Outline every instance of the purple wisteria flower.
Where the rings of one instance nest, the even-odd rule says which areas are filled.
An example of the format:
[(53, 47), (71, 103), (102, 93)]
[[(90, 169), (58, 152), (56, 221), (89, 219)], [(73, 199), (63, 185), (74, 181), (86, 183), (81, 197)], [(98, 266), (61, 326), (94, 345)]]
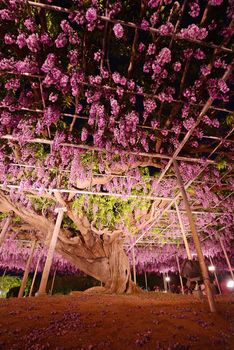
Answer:
[(157, 63), (161, 66), (165, 65), (165, 64), (170, 62), (171, 60), (171, 52), (169, 48), (165, 47), (159, 52), (159, 53), (157, 57)]
[(160, 0), (150, 0), (148, 3), (148, 7), (153, 8), (151, 9), (157, 8), (160, 3)]
[(25, 20), (24, 23), (25, 26), (29, 31), (34, 32), (36, 30), (36, 26), (34, 20), (31, 18), (29, 18)]
[(83, 128), (82, 131), (81, 136), (81, 140), (82, 142), (86, 141), (88, 136), (88, 132), (86, 128)]
[(58, 94), (51, 93), (49, 96), (49, 101), (53, 102), (57, 101), (58, 97)]
[(158, 21), (158, 15), (156, 11), (150, 18), (150, 22), (153, 27), (155, 26)]
[(198, 3), (196, 2), (191, 2), (189, 6), (190, 8), (189, 12), (190, 16), (194, 18), (199, 16), (200, 12), (200, 7)]
[(218, 6), (222, 4), (223, 2), (223, 0), (209, 0), (209, 5), (214, 6)]
[(39, 38), (37, 33), (35, 34), (31, 34), (26, 40), (27, 45), (30, 51), (34, 52), (34, 53), (39, 51), (40, 47), (39, 46)]
[(56, 58), (54, 54), (51, 53), (50, 55), (49, 53), (46, 59), (41, 68), (42, 71), (46, 73), (48, 73), (53, 67), (54, 69), (55, 63)]
[(41, 34), (40, 39), (41, 43), (48, 46), (51, 46), (52, 44), (53, 43), (51, 38), (48, 33), (45, 32)]
[(169, 23), (164, 24), (159, 27), (159, 31), (161, 35), (167, 35), (173, 33), (174, 29), (174, 25), (172, 23), (168, 22)]
[(124, 33), (124, 32), (123, 28), (121, 24), (118, 23), (114, 25), (113, 30), (116, 37), (116, 38), (121, 39), (123, 37)]
[(60, 33), (55, 41), (55, 44), (57, 48), (63, 48), (67, 43), (67, 39), (65, 34), (64, 33)]
[(148, 21), (144, 19), (143, 19), (141, 23), (141, 29), (144, 30), (148, 30), (150, 26)]
[(15, 43), (15, 39), (13, 38), (11, 34), (7, 33), (6, 35), (5, 33), (4, 40), (5, 44), (10, 45), (14, 44)]
[(204, 65), (202, 66), (201, 66), (200, 70), (203, 76), (206, 76), (210, 74), (211, 70), (209, 66), (205, 65)]
[(86, 11), (86, 12), (85, 16), (87, 21), (90, 23), (92, 23), (96, 21), (97, 17), (97, 12), (95, 8), (91, 7)]
[(26, 37), (25, 33), (21, 33), (17, 36), (16, 43), (20, 49), (24, 47), (27, 43), (26, 41), (27, 37)]
[(206, 56), (204, 52), (200, 49), (197, 49), (194, 54), (194, 57), (198, 60), (202, 60), (206, 58)]
[(202, 40), (206, 38), (208, 34), (206, 28), (200, 28), (195, 24), (194, 23), (185, 28), (181, 29), (180, 36), (186, 39), (195, 39)]
[(181, 63), (178, 61), (174, 63), (173, 68), (175, 72), (179, 72), (181, 69)]
[(6, 84), (5, 83), (5, 87), (7, 90), (11, 90), (16, 91), (20, 86), (20, 80), (16, 78), (14, 79), (15, 78), (8, 80)]

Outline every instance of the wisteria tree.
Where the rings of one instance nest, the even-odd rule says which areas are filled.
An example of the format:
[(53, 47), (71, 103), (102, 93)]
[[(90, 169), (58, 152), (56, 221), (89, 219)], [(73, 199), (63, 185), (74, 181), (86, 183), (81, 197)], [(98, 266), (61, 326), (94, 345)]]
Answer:
[[(131, 280), (129, 261), (122, 244), (145, 229), (156, 235), (159, 231), (156, 221), (159, 212), (168, 204), (163, 199), (174, 198), (178, 192), (177, 181), (167, 162), (180, 153), (180, 168), (185, 184), (190, 182), (189, 197), (196, 208), (217, 206), (226, 213), (212, 224), (213, 232), (224, 222), (232, 222), (233, 200), (229, 195), (233, 189), (233, 180), (222, 182), (224, 172), (231, 174), (232, 169), (229, 163), (233, 149), (230, 129), (233, 125), (233, 115), (229, 113), (230, 103), (230, 84), (233, 80), (231, 47), (233, 7), (233, 0), (185, 1), (156, 0), (126, 1), (81, 1), (77, 0), (36, 2), (21, 0), (3, 0), (0, 6), (0, 33), (3, 44), (0, 53), (1, 86), (0, 119), (0, 172), (1, 176), (0, 209), (3, 213), (14, 212), (21, 220), (19, 228), (26, 232), (33, 229), (37, 238), (48, 244), (55, 222), (54, 208), (61, 205), (67, 209), (57, 244), (57, 251), (81, 270), (103, 282), (106, 291), (119, 293), (135, 291), (136, 287)], [(179, 236), (168, 233), (165, 240), (177, 244)], [(227, 237), (231, 231), (231, 223), (223, 234)], [(191, 184), (198, 174), (200, 182)], [(201, 229), (204, 225), (204, 220), (197, 223)], [(168, 178), (161, 175), (168, 170)], [(209, 163), (204, 159), (212, 157)]]

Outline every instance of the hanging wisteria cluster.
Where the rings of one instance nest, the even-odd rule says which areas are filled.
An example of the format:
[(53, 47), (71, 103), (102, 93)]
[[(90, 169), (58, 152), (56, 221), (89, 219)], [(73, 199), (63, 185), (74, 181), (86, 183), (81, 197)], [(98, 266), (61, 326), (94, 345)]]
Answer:
[[(0, 266), (2, 270), (6, 269), (9, 271), (24, 271), (30, 252), (30, 241), (26, 242), (19, 240), (15, 239), (12, 237), (4, 241), (4, 244), (0, 248), (0, 252), (1, 262)], [(74, 267), (75, 266), (66, 261), (62, 256), (55, 252), (51, 269), (52, 272), (56, 270), (58, 273), (69, 274), (67, 273), (76, 274), (82, 273)], [(43, 248), (39, 246), (34, 253), (33, 259), (30, 268), (30, 272), (34, 272), (38, 262), (38, 272), (42, 272), (43, 270), (47, 254), (47, 249)]]

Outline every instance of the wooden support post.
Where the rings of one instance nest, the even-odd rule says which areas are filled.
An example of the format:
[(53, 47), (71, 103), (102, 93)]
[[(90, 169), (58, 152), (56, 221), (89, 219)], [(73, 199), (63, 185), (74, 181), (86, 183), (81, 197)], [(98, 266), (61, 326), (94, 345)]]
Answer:
[(234, 276), (232, 267), (226, 251), (225, 247), (221, 238), (220, 236), (219, 239), (224, 255), (229, 269), (232, 279), (234, 280)]
[(146, 271), (144, 273), (145, 278), (145, 282), (146, 290), (148, 290), (147, 276)]
[(175, 173), (177, 177), (178, 184), (184, 201), (186, 212), (188, 217), (191, 230), (194, 243), (197, 254), (200, 267), (202, 275), (206, 290), (206, 293), (209, 305), (211, 312), (216, 312), (216, 308), (211, 288), (208, 271), (202, 251), (200, 242), (196, 227), (193, 218), (186, 191), (184, 187), (182, 178), (179, 169), (178, 165), (176, 160), (173, 161)]
[(54, 284), (56, 275), (56, 270), (55, 268), (52, 281), (50, 291), (50, 295), (54, 294), (53, 293)]
[(34, 251), (36, 246), (36, 241), (35, 239), (32, 243), (32, 244), (29, 256), (25, 269), (22, 281), (20, 287), (19, 293), (18, 294), (18, 298), (19, 298), (23, 297), (27, 281), (29, 272), (30, 270), (31, 263), (33, 258)]
[(9, 227), (12, 219), (12, 215), (9, 215), (6, 219), (6, 220), (2, 228), (0, 235), (0, 246), (1, 246), (4, 240)]
[(133, 274), (134, 282), (136, 285), (136, 273), (135, 258), (135, 250), (133, 245), (132, 251), (133, 265)]
[(39, 289), (37, 294), (38, 296), (45, 295), (46, 293), (46, 288), (49, 276), (51, 266), (56, 245), (58, 236), (63, 218), (64, 213), (66, 210), (66, 208), (59, 208), (55, 211), (59, 213), (58, 214), (55, 226), (54, 225), (54, 230), (52, 235), (49, 247), (45, 264), (41, 280)]
[(39, 265), (41, 257), (41, 255), (39, 255), (36, 266), (34, 273), (33, 278), (30, 289), (29, 296), (30, 298), (32, 295), (33, 289), (35, 282), (36, 277)]
[(192, 260), (192, 257), (188, 243), (187, 237), (185, 231), (184, 225), (182, 219), (181, 214), (178, 207), (177, 203), (175, 201), (175, 206), (179, 222), (181, 230), (184, 243), (188, 259), (191, 260)]
[[(222, 294), (219, 282), (217, 276), (215, 269), (213, 272), (214, 273), (215, 279), (219, 292), (219, 294)], [(214, 265), (211, 257), (209, 257), (210, 262), (213, 267)]]
[(181, 274), (180, 264), (179, 263), (179, 259), (177, 255), (176, 254), (176, 258), (178, 269), (178, 270), (180, 281), (182, 294), (184, 294), (184, 289), (183, 282)]

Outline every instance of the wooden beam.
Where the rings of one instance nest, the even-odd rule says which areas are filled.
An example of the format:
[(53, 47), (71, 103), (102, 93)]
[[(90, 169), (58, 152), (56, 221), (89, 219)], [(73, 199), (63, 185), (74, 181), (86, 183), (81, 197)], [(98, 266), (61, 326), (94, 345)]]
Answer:
[(206, 293), (211, 313), (212, 312), (216, 312), (216, 308), (213, 295), (212, 292), (210, 283), (208, 270), (206, 265), (197, 231), (193, 218), (188, 199), (187, 194), (185, 190), (182, 178), (179, 169), (177, 162), (174, 160), (173, 162), (175, 173), (177, 177), (178, 184), (182, 195), (190, 226), (194, 243), (197, 254), (198, 259), (202, 275), (206, 290)]
[(55, 211), (59, 213), (58, 214), (53, 233), (51, 239), (49, 247), (45, 264), (41, 280), (39, 289), (37, 295), (41, 296), (46, 294), (46, 289), (49, 276), (50, 270), (52, 264), (53, 258), (54, 253), (61, 225), (66, 208), (59, 208)]
[(9, 215), (8, 216), (5, 221), (0, 234), (0, 248), (4, 240), (6, 235), (12, 219), (12, 215), (11, 214)]
[(175, 201), (175, 205), (178, 218), (179, 222), (182, 235), (182, 236), (184, 243), (188, 259), (191, 260), (192, 260), (192, 257), (188, 243), (187, 237), (185, 231), (184, 225), (182, 219), (177, 203)]
[(34, 252), (36, 245), (36, 240), (33, 240), (31, 247), (30, 253), (28, 258), (24, 273), (23, 278), (21, 283), (19, 292), (18, 297), (19, 298), (23, 297), (27, 281), (29, 272), (30, 272), (30, 268), (33, 257)]
[(34, 273), (33, 278), (30, 289), (29, 296), (30, 298), (32, 295), (33, 289), (35, 282), (35, 281), (37, 274), (38, 269), (41, 258), (41, 255), (39, 255), (37, 262), (37, 263)]

